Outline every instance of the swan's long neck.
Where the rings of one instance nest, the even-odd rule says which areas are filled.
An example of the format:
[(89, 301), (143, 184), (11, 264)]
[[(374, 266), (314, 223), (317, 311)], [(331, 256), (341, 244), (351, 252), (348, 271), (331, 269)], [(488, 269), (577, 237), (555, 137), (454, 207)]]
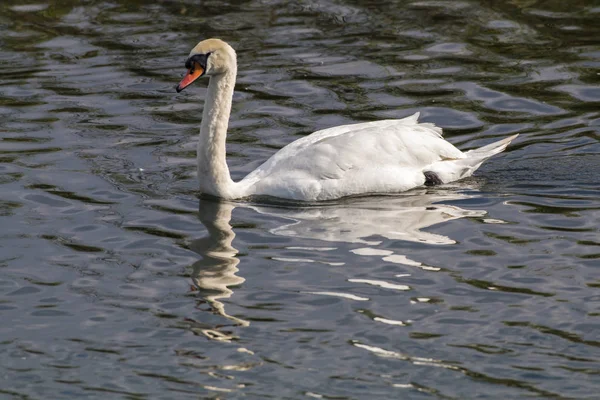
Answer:
[(197, 153), (199, 182), (201, 192), (224, 198), (233, 198), (239, 196), (236, 192), (236, 183), (232, 181), (226, 161), (226, 138), (231, 108), (237, 70), (235, 65), (225, 73), (211, 77), (208, 87), (208, 92), (205, 103), (200, 131)]

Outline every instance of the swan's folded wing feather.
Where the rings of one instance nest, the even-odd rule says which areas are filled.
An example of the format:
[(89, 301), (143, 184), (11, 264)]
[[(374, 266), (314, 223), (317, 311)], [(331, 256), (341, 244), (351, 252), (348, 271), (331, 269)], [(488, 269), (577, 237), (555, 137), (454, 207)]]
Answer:
[(419, 124), (416, 119), (419, 115), (415, 115), (399, 120), (388, 120), (340, 126), (319, 131), (292, 143), (282, 149), (244, 179), (246, 183), (250, 184), (273, 174), (284, 176), (286, 171), (301, 172), (314, 179), (341, 179), (347, 171), (354, 170), (394, 166), (414, 168), (423, 167), (439, 160), (464, 158), (463, 153), (441, 137), (441, 129), (431, 124)]
[(437, 161), (464, 158), (463, 153), (452, 145), (439, 137), (436, 132), (425, 126), (416, 126), (409, 129), (399, 126), (392, 126), (382, 131), (377, 128), (369, 127), (337, 136), (325, 138), (303, 149), (293, 157), (295, 161), (290, 166), (295, 169), (304, 169), (313, 177), (317, 179), (341, 179), (348, 171), (367, 170), (375, 170), (392, 167), (402, 167), (420, 169)]

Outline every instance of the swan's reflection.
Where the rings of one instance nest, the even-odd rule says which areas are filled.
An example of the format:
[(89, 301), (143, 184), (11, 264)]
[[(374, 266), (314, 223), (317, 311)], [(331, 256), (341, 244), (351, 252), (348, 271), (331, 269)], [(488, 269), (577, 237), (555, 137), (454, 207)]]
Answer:
[(443, 203), (475, 196), (449, 189), (422, 189), (395, 196), (363, 197), (334, 203), (302, 208), (294, 207), (252, 207), (259, 213), (286, 218), (292, 221), (271, 230), (272, 234), (331, 242), (343, 242), (364, 244), (368, 246), (351, 250), (354, 254), (369, 256), (378, 255), (388, 262), (418, 267), (430, 270), (440, 270), (439, 267), (429, 266), (392, 251), (373, 248), (382, 242), (375, 237), (384, 237), (389, 239), (440, 245), (455, 244), (454, 240), (446, 236), (421, 230), (437, 224), (464, 217), (483, 217), (487, 212), (479, 210), (469, 210)]
[[(232, 245), (235, 234), (230, 224), (231, 214), (234, 208), (233, 204), (216, 200), (201, 200), (199, 208), (199, 218), (208, 231), (208, 235), (190, 243), (190, 249), (201, 255), (201, 259), (192, 265), (192, 280), (199, 293), (212, 308), (214, 312), (232, 321), (237, 325), (248, 326), (249, 322), (226, 313), (224, 305), (220, 300), (229, 298), (233, 294), (232, 287), (242, 284), (246, 280), (237, 275), (239, 260), (236, 256), (238, 252)], [(231, 336), (220, 331), (207, 329), (203, 329), (202, 333), (212, 339), (227, 341), (231, 339)]]
[[(236, 207), (252, 209), (261, 214), (282, 218), (289, 221), (271, 230), (272, 234), (332, 242), (347, 242), (375, 246), (380, 243), (376, 236), (397, 240), (443, 245), (455, 243), (450, 237), (421, 230), (433, 225), (464, 217), (482, 217), (486, 211), (467, 210), (444, 202), (474, 197), (454, 190), (432, 190), (412, 191), (406, 195), (350, 199), (334, 203), (301, 207), (297, 205), (256, 205), (226, 202), (210, 199), (201, 199), (199, 209), (199, 218), (207, 229), (208, 235), (191, 243), (190, 248), (203, 257), (193, 265), (192, 277), (194, 284), (215, 312), (241, 326), (249, 326), (248, 321), (227, 314), (221, 299), (229, 298), (233, 293), (231, 288), (244, 282), (244, 278), (237, 275), (239, 262), (236, 249), (231, 245), (235, 235), (230, 224), (232, 211)], [(389, 250), (384, 250), (368, 247), (351, 250), (354, 254), (367, 255), (382, 255), (385, 261), (434, 269)], [(220, 332), (206, 331), (206, 335), (216, 339)], [(221, 340), (230, 339), (226, 335)]]
[(253, 207), (258, 213), (283, 217), (294, 221), (271, 230), (272, 234), (294, 237), (298, 237), (333, 242), (361, 243), (371, 245), (378, 245), (381, 241), (367, 239), (373, 236), (382, 236), (389, 239), (434, 244), (455, 244), (454, 240), (445, 236), (423, 231), (422, 229), (444, 222), (464, 217), (480, 217), (486, 214), (485, 211), (463, 209), (459, 207), (440, 203), (442, 202), (469, 198), (473, 196), (450, 191), (432, 190), (419, 190), (405, 195), (357, 198), (343, 202), (306, 208), (268, 207)]

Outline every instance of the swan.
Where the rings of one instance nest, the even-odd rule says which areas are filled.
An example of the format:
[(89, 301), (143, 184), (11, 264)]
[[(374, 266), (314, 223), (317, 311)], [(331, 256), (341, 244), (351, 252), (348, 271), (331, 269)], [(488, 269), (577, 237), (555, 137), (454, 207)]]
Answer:
[(399, 193), (420, 186), (446, 183), (470, 176), (488, 158), (503, 151), (518, 134), (474, 150), (463, 152), (442, 138), (442, 129), (432, 124), (418, 122), (419, 113), (402, 119), (385, 120), (332, 127), (312, 133), (285, 146), (239, 182), (234, 182), (231, 178), (226, 159), (226, 138), (237, 71), (236, 53), (230, 45), (219, 39), (208, 39), (198, 43), (190, 52), (185, 64), (187, 73), (176, 88), (179, 93), (203, 75), (210, 78), (201, 122), (197, 153), (199, 188), (202, 193), (230, 200), (254, 196), (266, 196), (299, 201), (323, 201), (358, 195)]

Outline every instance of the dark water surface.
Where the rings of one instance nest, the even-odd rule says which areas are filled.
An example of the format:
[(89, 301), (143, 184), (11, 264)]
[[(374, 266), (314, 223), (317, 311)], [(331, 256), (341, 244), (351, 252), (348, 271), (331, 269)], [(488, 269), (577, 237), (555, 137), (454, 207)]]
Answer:
[[(322, 398), (327, 399), (598, 399), (600, 385), (600, 1), (253, 1), (229, 3), (218, 1), (68, 1), (38, 2), (3, 0), (0, 11), (0, 399)], [(239, 71), (228, 144), (229, 165), (237, 180), (287, 143), (323, 127), (421, 113), (422, 119), (442, 126), (451, 142), (466, 150), (518, 132), (522, 135), (508, 151), (485, 164), (473, 178), (453, 185), (396, 196), (347, 200), (310, 208), (197, 200), (194, 151), (206, 81), (176, 95), (188, 51), (201, 39), (220, 36), (238, 49)]]

